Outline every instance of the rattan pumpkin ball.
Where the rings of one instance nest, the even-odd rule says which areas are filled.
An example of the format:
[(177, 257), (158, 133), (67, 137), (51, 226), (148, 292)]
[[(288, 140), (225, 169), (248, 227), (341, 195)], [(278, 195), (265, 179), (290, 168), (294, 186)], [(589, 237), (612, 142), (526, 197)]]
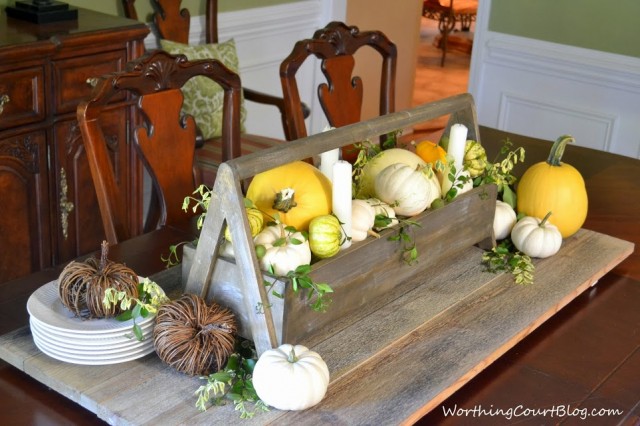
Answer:
[(235, 317), (231, 311), (214, 303), (208, 306), (202, 298), (191, 294), (187, 294), (178, 299), (162, 305), (158, 310), (153, 334), (155, 350), (161, 360), (178, 371), (192, 376), (199, 375), (207, 375), (222, 369), (225, 365), (229, 356), (234, 351), (235, 335), (237, 327)]
[(101, 247), (101, 254), (100, 259), (90, 258), (83, 262), (71, 262), (63, 270), (58, 279), (58, 292), (63, 305), (78, 317), (85, 319), (113, 317), (121, 313), (120, 304), (112, 304), (108, 309), (103, 303), (106, 288), (113, 288), (117, 291), (124, 291), (131, 298), (138, 298), (138, 286), (139, 282), (137, 274), (125, 265), (107, 260), (108, 250), (108, 243), (104, 240)]

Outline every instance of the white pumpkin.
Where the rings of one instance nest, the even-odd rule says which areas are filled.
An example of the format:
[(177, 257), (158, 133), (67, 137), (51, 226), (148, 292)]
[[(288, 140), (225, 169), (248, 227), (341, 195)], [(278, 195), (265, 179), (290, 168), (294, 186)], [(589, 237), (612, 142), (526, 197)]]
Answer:
[(435, 199), (441, 197), (441, 191), (440, 184), (435, 174), (431, 168), (427, 167), (417, 170), (404, 164), (396, 163), (387, 167), (376, 176), (375, 183), (375, 192), (377, 197), (391, 206), (397, 215), (406, 216), (413, 216), (427, 209)]
[[(473, 189), (473, 181), (470, 175), (470, 173), (467, 169), (463, 169), (457, 172), (454, 179), (455, 182), (461, 182), (464, 178), (465, 182), (461, 185), (463, 186), (457, 188), (456, 196), (460, 195)], [(442, 183), (441, 188), (442, 194), (446, 194), (452, 188), (453, 182), (449, 179), (449, 175), (450, 171), (447, 165), (442, 175)]]
[(500, 200), (496, 200), (496, 206), (493, 225), (494, 235), (497, 240), (501, 240), (509, 236), (513, 227), (517, 221), (517, 217), (514, 209), (507, 203)]
[(554, 255), (559, 251), (562, 243), (562, 235), (557, 227), (547, 221), (551, 213), (549, 213), (541, 220), (534, 217), (528, 216), (521, 219), (515, 224), (511, 232), (511, 239), (515, 247), (523, 253), (531, 257), (544, 258)]
[(268, 405), (281, 410), (302, 410), (312, 407), (321, 401), (326, 393), (330, 378), (329, 371), (325, 362), (318, 353), (311, 351), (306, 346), (298, 345), (283, 344), (277, 348), (265, 351), (259, 358), (254, 368), (252, 380), (256, 392), (260, 399)]
[(374, 215), (377, 217), (382, 217), (384, 220), (379, 222), (388, 222), (382, 226), (375, 226), (374, 224), (374, 229), (379, 230), (387, 228), (395, 225), (399, 223), (398, 219), (396, 218), (396, 214), (392, 207), (386, 203), (376, 198), (370, 198), (365, 200), (368, 204), (374, 208)]
[(352, 242), (356, 242), (365, 240), (369, 234), (370, 234), (375, 222), (375, 211), (373, 207), (364, 200), (355, 199), (357, 200), (352, 200), (352, 211), (351, 234), (351, 238)]
[(263, 246), (265, 250), (263, 256), (259, 259), (261, 268), (267, 272), (273, 266), (273, 274), (280, 276), (284, 276), (290, 271), (294, 270), (301, 265), (310, 264), (311, 258), (311, 252), (308, 241), (302, 233), (298, 232), (292, 233), (285, 229), (287, 225), (281, 224), (276, 224), (264, 228), (254, 239), (254, 246)]
[(399, 163), (405, 164), (414, 169), (418, 167), (423, 167), (426, 165), (425, 161), (413, 152), (402, 148), (390, 148), (382, 151), (367, 161), (363, 167), (356, 194), (356, 198), (364, 199), (375, 196), (375, 178), (383, 169), (392, 164)]

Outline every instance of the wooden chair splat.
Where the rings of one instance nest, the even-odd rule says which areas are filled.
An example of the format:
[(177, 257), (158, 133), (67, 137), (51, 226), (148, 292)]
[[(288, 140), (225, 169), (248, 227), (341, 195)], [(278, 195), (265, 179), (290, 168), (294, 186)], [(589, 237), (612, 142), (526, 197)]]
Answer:
[[(150, 0), (154, 11), (153, 19), (160, 37), (164, 39), (184, 44), (189, 44), (190, 24), (191, 15), (188, 9), (182, 7), (182, 0)], [(202, 182), (211, 186), (216, 176), (219, 164), (234, 157), (225, 157), (221, 150), (219, 138), (213, 138), (205, 141), (200, 140), (198, 145), (203, 147), (196, 151), (196, 160), (202, 172)], [(278, 108), (286, 138), (288, 126), (286, 122), (287, 117), (283, 98), (244, 87), (242, 89), (245, 100)], [(241, 154), (246, 154), (279, 145), (285, 141), (269, 137), (253, 134), (241, 133)], [(218, 0), (205, 0), (206, 7), (205, 18), (205, 43), (210, 44), (219, 42), (218, 29)], [(137, 15), (134, 4), (136, 0), (121, 0), (127, 17), (137, 20)], [(302, 113), (305, 118), (309, 116), (311, 110), (305, 105), (301, 105)]]
[(159, 200), (159, 207), (150, 209), (151, 222), (145, 225), (145, 231), (164, 225), (187, 226), (190, 218), (181, 208), (183, 199), (195, 189), (194, 166), (196, 127), (193, 118), (181, 115), (182, 98), (181, 87), (189, 80), (197, 76), (208, 77), (224, 88), (223, 139), (222, 153), (230, 158), (240, 155), (239, 124), (240, 78), (217, 60), (188, 61), (183, 55), (173, 56), (163, 51), (151, 51), (140, 58), (127, 64), (126, 70), (104, 76), (97, 85), (91, 99), (80, 104), (77, 111), (77, 116), (98, 200), (107, 239), (110, 245), (133, 237), (127, 225), (127, 201), (121, 194), (109, 155), (107, 143), (100, 125), (100, 116), (111, 98), (118, 93), (127, 92), (139, 99), (136, 106), (140, 114), (140, 126), (134, 130), (136, 148), (150, 175)]
[[(379, 108), (381, 116), (395, 111), (395, 81), (397, 57), (397, 48), (381, 31), (360, 31), (357, 27), (348, 26), (341, 22), (333, 22), (315, 32), (312, 38), (298, 41), (289, 56), (280, 64), (280, 77), (284, 96), (288, 139), (294, 140), (308, 135), (301, 109), (301, 101), (296, 79), (297, 72), (308, 57), (313, 56), (320, 60), (322, 71), (328, 81), (318, 87), (319, 102), (330, 125), (334, 127), (339, 127), (360, 121), (363, 98), (363, 87), (361, 79), (353, 74), (355, 60), (354, 55), (361, 48), (367, 46), (374, 49), (382, 57)], [(342, 152), (343, 158), (351, 161), (355, 160), (356, 153), (353, 147), (345, 147)]]

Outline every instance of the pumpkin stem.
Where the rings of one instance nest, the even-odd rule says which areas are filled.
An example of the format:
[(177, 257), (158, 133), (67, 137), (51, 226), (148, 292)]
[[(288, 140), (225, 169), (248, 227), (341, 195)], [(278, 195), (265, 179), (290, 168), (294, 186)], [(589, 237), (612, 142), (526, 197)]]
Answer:
[(294, 346), (292, 345), (288, 356), (287, 361), (291, 363), (294, 363), (298, 361), (298, 358), (295, 353)]
[(538, 226), (540, 227), (544, 227), (548, 219), (552, 214), (552, 213), (550, 210), (544, 217), (541, 222), (540, 222)]
[(293, 207), (298, 206), (294, 199), (295, 190), (291, 188), (286, 188), (276, 193), (273, 204), (273, 209), (286, 213)]
[(380, 238), (380, 234), (376, 232), (371, 229), (367, 231), (367, 234), (376, 238)]
[(548, 158), (547, 163), (553, 166), (560, 166), (562, 157), (567, 143), (571, 142), (571, 143), (575, 142), (574, 136), (566, 135), (562, 135), (555, 141), (552, 147)]
[(101, 271), (102, 270), (107, 266), (108, 259), (107, 259), (109, 243), (105, 240), (104, 239), (101, 245), (101, 254), (99, 267)]

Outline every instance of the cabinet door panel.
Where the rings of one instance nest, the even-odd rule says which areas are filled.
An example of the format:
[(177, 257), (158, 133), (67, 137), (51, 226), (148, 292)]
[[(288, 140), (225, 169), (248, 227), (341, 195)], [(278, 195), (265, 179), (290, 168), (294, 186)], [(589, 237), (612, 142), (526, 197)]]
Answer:
[(43, 120), (45, 116), (44, 95), (44, 73), (42, 65), (37, 67), (28, 68), (4, 73), (0, 73), (0, 129), (5, 129), (20, 125), (31, 123)]
[[(76, 120), (57, 123), (54, 130), (56, 158), (54, 175), (56, 179), (52, 196), (52, 203), (56, 208), (56, 221), (54, 227), (57, 237), (58, 263), (75, 258), (81, 255), (98, 250), (104, 237), (104, 232), (92, 178), (80, 132)], [(128, 194), (129, 176), (129, 148), (126, 142), (127, 117), (124, 108), (116, 108), (104, 114), (101, 118), (119, 183), (124, 194)]]
[(2, 213), (0, 217), (0, 283), (23, 276), (51, 265), (51, 236), (50, 231), (47, 168), (47, 157), (44, 132), (34, 132), (21, 135), (0, 138), (0, 209)]

